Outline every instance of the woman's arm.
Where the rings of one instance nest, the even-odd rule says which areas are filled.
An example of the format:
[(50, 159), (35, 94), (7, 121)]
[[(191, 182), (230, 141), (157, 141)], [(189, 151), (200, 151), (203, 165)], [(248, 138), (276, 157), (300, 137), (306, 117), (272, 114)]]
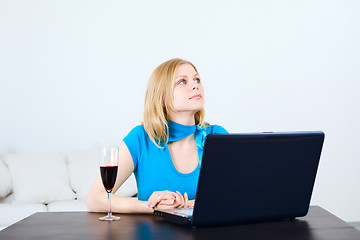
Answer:
[[(117, 177), (116, 182), (111, 194), (111, 206), (112, 212), (125, 213), (152, 213), (153, 209), (146, 207), (148, 202), (119, 196), (114, 194), (125, 181), (131, 174), (134, 169), (134, 164), (130, 153), (125, 143), (124, 144), (123, 140), (119, 146), (119, 160)], [(93, 186), (89, 192), (87, 199), (87, 205), (88, 211), (93, 212), (108, 212), (108, 197), (104, 187), (100, 175), (97, 179)]]
[[(153, 213), (155, 207), (159, 209), (162, 209), (178, 207), (182, 208), (191, 206), (192, 201), (188, 201), (187, 196), (183, 196), (179, 193), (175, 193), (167, 191), (158, 191), (153, 193), (147, 201), (142, 201), (119, 196), (114, 194), (132, 173), (134, 169), (134, 165), (132, 157), (125, 143), (122, 141), (119, 147), (119, 160), (117, 177), (116, 182), (111, 194), (111, 206), (112, 212), (123, 213)], [(108, 212), (108, 197), (104, 187), (100, 175), (89, 192), (87, 199), (87, 207), (89, 212)]]

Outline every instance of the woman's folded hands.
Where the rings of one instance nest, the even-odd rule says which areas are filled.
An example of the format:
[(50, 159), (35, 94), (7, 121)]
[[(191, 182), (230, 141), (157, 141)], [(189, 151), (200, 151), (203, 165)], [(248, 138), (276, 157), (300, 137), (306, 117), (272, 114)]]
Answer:
[(146, 207), (149, 208), (161, 210), (161, 209), (180, 208), (186, 208), (193, 207), (194, 205), (195, 200), (189, 200), (186, 191), (183, 196), (180, 192), (176, 191), (177, 192), (163, 191), (157, 191), (152, 193), (147, 202), (147, 203)]

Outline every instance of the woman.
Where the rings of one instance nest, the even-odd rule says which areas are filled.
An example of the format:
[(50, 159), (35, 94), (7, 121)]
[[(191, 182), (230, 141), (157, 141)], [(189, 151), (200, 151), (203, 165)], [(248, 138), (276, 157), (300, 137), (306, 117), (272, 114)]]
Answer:
[[(228, 133), (225, 129), (216, 125), (210, 125), (204, 122), (204, 90), (197, 70), (193, 64), (185, 60), (176, 58), (167, 61), (158, 66), (153, 72), (150, 78), (145, 96), (144, 119), (143, 124), (132, 129), (128, 135), (124, 138), (119, 147), (119, 164), (117, 178), (113, 192), (114, 194), (124, 181), (134, 172), (137, 181), (138, 191), (138, 200), (121, 197), (116, 195), (112, 195), (112, 211), (122, 213), (152, 213), (154, 209), (179, 208), (193, 207), (194, 202), (202, 155), (204, 141), (207, 134), (213, 133)], [(108, 210), (107, 194), (99, 177), (90, 191), (87, 200), (88, 211), (105, 212)]]

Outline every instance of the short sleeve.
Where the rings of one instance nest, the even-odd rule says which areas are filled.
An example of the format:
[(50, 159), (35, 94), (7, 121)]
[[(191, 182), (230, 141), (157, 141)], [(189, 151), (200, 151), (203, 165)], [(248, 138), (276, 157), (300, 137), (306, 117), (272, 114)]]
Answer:
[(141, 149), (143, 144), (142, 144), (144, 140), (144, 127), (141, 125), (137, 125), (139, 126), (134, 127), (123, 140), (126, 145), (128, 148), (132, 157), (134, 164), (134, 168), (136, 169), (138, 165), (139, 160), (141, 156)]

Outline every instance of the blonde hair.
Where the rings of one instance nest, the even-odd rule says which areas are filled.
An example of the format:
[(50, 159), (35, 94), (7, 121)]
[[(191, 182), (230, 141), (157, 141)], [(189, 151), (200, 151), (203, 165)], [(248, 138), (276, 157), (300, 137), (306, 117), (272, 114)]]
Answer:
[[(143, 125), (152, 142), (158, 147), (163, 148), (160, 143), (168, 141), (168, 113), (171, 111), (175, 111), (173, 101), (173, 96), (174, 86), (173, 81), (175, 73), (178, 67), (183, 64), (190, 64), (198, 74), (196, 67), (189, 61), (178, 58), (173, 58), (159, 65), (152, 73), (149, 80), (145, 96), (144, 115)], [(204, 122), (205, 110), (201, 109), (200, 111), (196, 112), (194, 116), (195, 120), (195, 124), (205, 128), (209, 123)]]

